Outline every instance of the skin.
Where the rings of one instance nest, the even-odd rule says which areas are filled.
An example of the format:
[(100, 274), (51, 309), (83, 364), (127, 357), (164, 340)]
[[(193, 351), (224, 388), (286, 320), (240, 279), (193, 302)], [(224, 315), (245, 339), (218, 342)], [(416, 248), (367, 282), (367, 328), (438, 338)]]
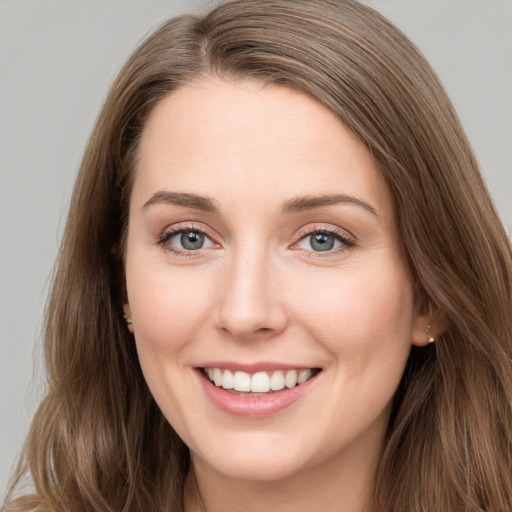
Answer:
[[(429, 316), (414, 295), (413, 283), (401, 255), (391, 195), (367, 149), (328, 110), (309, 98), (287, 88), (246, 81), (238, 82), (207, 79), (182, 87), (157, 104), (143, 131), (131, 200), (126, 258), (127, 312), (132, 318), (136, 344), (144, 376), (164, 415), (191, 450), (192, 467), (186, 483), (185, 511), (201, 510), (195, 496), (199, 490), (208, 511), (271, 511), (323, 510), (363, 511), (370, 495), (393, 395), (402, 375), (411, 344), (426, 345)], [(323, 369), (304, 395), (294, 404), (274, 416), (256, 419), (235, 417), (219, 410), (207, 397), (199, 383), (196, 367), (205, 361), (273, 362)], [(343, 194), (357, 201), (332, 204), (293, 213), (281, 211), (284, 203), (298, 197)], [(209, 212), (160, 200), (162, 192), (192, 193), (211, 198), (220, 211)], [(171, 229), (187, 229), (207, 233), (203, 248), (177, 254), (181, 236), (165, 237)], [(306, 230), (334, 230), (352, 243), (339, 240), (331, 251), (315, 251)], [(373, 211), (356, 203), (363, 200)]]

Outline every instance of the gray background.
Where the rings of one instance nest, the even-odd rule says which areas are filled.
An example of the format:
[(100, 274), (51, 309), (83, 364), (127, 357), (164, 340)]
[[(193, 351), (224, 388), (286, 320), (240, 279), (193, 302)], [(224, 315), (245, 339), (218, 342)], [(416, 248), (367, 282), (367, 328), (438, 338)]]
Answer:
[[(0, 496), (28, 428), (30, 419), (43, 390), (43, 372), (40, 362), (40, 329), (49, 279), (65, 219), (70, 192), (84, 146), (108, 87), (123, 62), (147, 32), (168, 16), (187, 10), (196, 10), (206, 2), (175, 0), (0, 0)], [(493, 196), (509, 233), (512, 229), (512, 1), (508, 0), (367, 0), (402, 28), (423, 51), (439, 74), (454, 102), (476, 151)]]

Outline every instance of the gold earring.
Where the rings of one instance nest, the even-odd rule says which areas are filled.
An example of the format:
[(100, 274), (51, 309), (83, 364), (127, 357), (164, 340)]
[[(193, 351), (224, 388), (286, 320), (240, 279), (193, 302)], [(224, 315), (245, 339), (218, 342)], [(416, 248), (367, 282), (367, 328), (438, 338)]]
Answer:
[(428, 339), (428, 343), (433, 343), (435, 342), (435, 338), (430, 334), (431, 325), (430, 324), (425, 328), (425, 332), (429, 338)]

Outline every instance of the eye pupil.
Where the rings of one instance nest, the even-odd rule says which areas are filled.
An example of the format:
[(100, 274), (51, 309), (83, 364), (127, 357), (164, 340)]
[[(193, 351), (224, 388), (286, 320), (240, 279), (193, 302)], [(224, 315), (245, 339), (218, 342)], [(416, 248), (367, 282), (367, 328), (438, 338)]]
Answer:
[(204, 242), (204, 235), (200, 233), (191, 231), (183, 232), (180, 238), (180, 241), (183, 247), (188, 250), (194, 250), (199, 249), (203, 246)]
[(319, 251), (326, 251), (332, 249), (335, 241), (333, 236), (326, 234), (322, 233), (318, 233), (311, 236), (311, 246), (314, 250)]

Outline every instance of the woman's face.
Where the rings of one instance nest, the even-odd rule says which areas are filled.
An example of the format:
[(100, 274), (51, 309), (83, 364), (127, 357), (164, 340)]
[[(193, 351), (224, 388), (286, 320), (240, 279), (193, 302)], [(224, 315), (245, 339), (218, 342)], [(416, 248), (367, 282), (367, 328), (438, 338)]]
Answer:
[(368, 151), (327, 109), (307, 97), (284, 87), (207, 79), (181, 88), (156, 105), (143, 133), (131, 200), (126, 260), (126, 282), (138, 353), (144, 376), (163, 413), (189, 448), (196, 468), (232, 477), (267, 480), (281, 478), (309, 470), (338, 466), (341, 461), (352, 461), (353, 472), (379, 453), (392, 401), (412, 344), (425, 344), (427, 319), (416, 304), (411, 279), (401, 256), (390, 193)]

